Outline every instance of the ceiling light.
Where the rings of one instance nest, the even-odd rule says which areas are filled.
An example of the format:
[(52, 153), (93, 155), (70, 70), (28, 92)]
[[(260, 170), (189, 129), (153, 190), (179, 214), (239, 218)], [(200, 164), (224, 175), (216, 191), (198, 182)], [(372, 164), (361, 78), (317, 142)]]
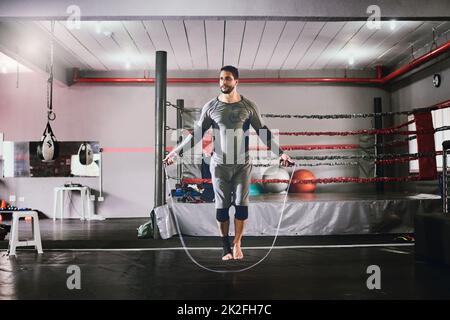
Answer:
[(102, 33), (102, 22), (97, 22), (96, 25), (96, 33), (98, 34)]
[(352, 56), (350, 56), (348, 60), (349, 65), (354, 65), (354, 57)]
[(101, 34), (107, 37), (111, 36), (112, 32), (105, 29), (104, 29), (103, 25), (103, 21), (98, 21), (96, 24), (96, 32), (97, 34)]
[(396, 27), (396, 20), (390, 20), (390, 30), (394, 30)]
[(17, 70), (21, 73), (27, 72), (31, 72), (33, 71), (19, 63), (15, 60), (4, 54), (0, 52), (0, 74), (2, 74), (12, 72), (16, 72), (18, 64), (20, 68)]

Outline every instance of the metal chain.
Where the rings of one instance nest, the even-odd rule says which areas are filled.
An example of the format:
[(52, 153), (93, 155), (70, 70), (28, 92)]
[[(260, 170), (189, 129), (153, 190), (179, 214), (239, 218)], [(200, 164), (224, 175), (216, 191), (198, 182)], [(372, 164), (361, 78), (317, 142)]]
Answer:
[(431, 157), (436, 155), (436, 152), (424, 152), (420, 153), (414, 153), (392, 154), (368, 155), (336, 155), (314, 156), (293, 156), (290, 158), (297, 160), (340, 160), (338, 159), (347, 160), (358, 159), (367, 160), (371, 160), (390, 159), (406, 157)]
[[(350, 166), (359, 165), (359, 162), (358, 162), (352, 161), (354, 162), (323, 162), (311, 164), (309, 163), (296, 163), (297, 167), (308, 167), (327, 166)], [(271, 164), (252, 164), (253, 167), (268, 167), (277, 165), (279, 163), (275, 163)]]
[(182, 109), (180, 108), (176, 105), (175, 105), (169, 101), (166, 101), (166, 106), (168, 106), (172, 107), (176, 109)]
[[(399, 144), (411, 141), (417, 139), (417, 135), (411, 135), (411, 136), (404, 139), (393, 140), (388, 142), (376, 144), (376, 146), (381, 147), (385, 147), (394, 146), (397, 144)], [(450, 126), (443, 126), (434, 129), (434, 132), (438, 132), (443, 131), (450, 130)]]
[[(411, 153), (389, 154), (389, 153), (377, 155), (335, 155), (313, 156), (291, 156), (291, 159), (296, 160), (360, 160), (375, 160), (392, 159), (410, 157), (432, 157), (440, 154), (439, 150), (436, 152), (429, 152)], [(250, 159), (258, 161), (278, 162), (279, 158), (273, 158), (253, 156)], [(182, 155), (178, 155), (178, 158), (184, 163), (190, 163), (189, 158)], [(338, 165), (338, 163), (332, 163), (329, 165)], [(346, 165), (349, 163), (342, 163), (342, 165)], [(308, 165), (304, 164), (306, 166), (312, 166)]]
[(381, 116), (406, 115), (411, 115), (419, 113), (426, 112), (448, 108), (450, 107), (450, 101), (445, 101), (445, 102), (434, 105), (433, 106), (418, 108), (408, 111), (387, 112), (377, 113), (363, 113), (345, 114), (323, 115), (302, 115), (280, 114), (261, 114), (262, 117), (271, 118), (291, 118), (314, 119), (344, 119), (365, 118)]
[(48, 107), (47, 115), (48, 121), (52, 121), (56, 119), (56, 115), (53, 111), (53, 74), (54, 52), (54, 29), (55, 21), (51, 21), (51, 35), (50, 56), (50, 64), (49, 77), (47, 83), (47, 109)]
[(16, 64), (16, 88), (19, 88), (19, 77), (20, 73), (19, 72), (19, 63), (17, 59)]
[(411, 43), (411, 61), (415, 60), (414, 49), (414, 45), (415, 44)]
[(435, 129), (435, 132), (450, 130), (450, 126), (441, 126), (443, 127), (439, 127)]
[(403, 115), (409, 115), (413, 114), (413, 111), (400, 111), (398, 112), (392, 112), (374, 113), (370, 113), (364, 114), (366, 113), (345, 114), (323, 115), (302, 115), (280, 114), (262, 114), (261, 117), (272, 118), (290, 118), (313, 119), (347, 119), (362, 118), (366, 118), (380, 116)]
[(437, 36), (436, 38), (436, 29), (434, 26), (432, 29), (432, 43), (430, 48), (430, 52), (437, 48), (438, 46), (436, 40)]
[(382, 143), (375, 144), (376, 147), (392, 147), (406, 144), (408, 142), (417, 139), (417, 135), (413, 135), (404, 139), (399, 139), (386, 142)]

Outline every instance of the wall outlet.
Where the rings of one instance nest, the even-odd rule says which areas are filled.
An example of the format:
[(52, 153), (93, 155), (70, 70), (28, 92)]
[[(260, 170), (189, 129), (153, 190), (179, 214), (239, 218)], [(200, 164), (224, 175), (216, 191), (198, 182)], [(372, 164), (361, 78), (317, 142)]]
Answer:
[(19, 203), (20, 202), (24, 202), (25, 201), (25, 197), (22, 196), (18, 198)]
[(98, 197), (97, 200), (99, 202), (103, 202), (104, 201), (104, 197)]
[(9, 198), (9, 202), (15, 202), (16, 200), (16, 196), (14, 195), (10, 195)]

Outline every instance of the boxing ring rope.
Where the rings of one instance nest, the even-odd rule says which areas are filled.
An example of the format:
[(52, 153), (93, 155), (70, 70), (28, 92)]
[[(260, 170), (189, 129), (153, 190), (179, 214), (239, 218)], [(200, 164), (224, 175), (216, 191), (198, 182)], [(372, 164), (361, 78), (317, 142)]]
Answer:
[[(336, 177), (300, 180), (296, 178), (292, 183), (313, 184), (342, 183), (405, 182), (435, 179), (436, 165), (435, 156), (442, 153), (434, 151), (434, 142), (432, 151), (430, 147), (423, 148), (427, 141), (423, 136), (430, 136), (437, 132), (450, 129), (447, 127), (433, 128), (429, 126), (429, 115), (432, 111), (450, 107), (450, 100), (439, 103), (430, 107), (420, 108), (409, 111), (389, 112), (381, 112), (381, 108), (377, 110), (376, 106), (381, 107), (381, 99), (375, 98), (375, 113), (340, 114), (328, 115), (266, 114), (261, 115), (267, 118), (278, 118), (311, 119), (324, 120), (366, 118), (375, 118), (376, 129), (366, 129), (338, 132), (279, 132), (278, 135), (293, 136), (345, 136), (368, 135), (382, 136), (391, 135), (415, 135), (399, 141), (384, 142), (377, 138), (374, 145), (376, 155), (357, 155), (295, 156), (291, 158), (298, 160), (336, 160), (338, 161), (308, 164), (304, 162), (303, 166), (334, 166), (357, 165), (358, 161), (344, 162), (340, 160), (373, 160), (378, 167), (395, 163), (405, 163), (412, 160), (429, 159), (434, 161), (434, 165), (425, 176), (420, 169), (419, 174), (402, 177), (388, 177), (378, 176), (370, 178), (348, 177)], [(166, 72), (166, 52), (157, 52), (156, 67), (156, 89), (155, 109), (156, 113), (155, 140), (156, 165), (155, 170), (155, 208), (165, 204), (165, 182), (162, 162), (165, 152), (171, 149), (166, 146), (165, 131), (175, 129), (166, 126), (166, 108), (170, 106), (177, 109), (177, 130), (182, 128), (182, 114), (184, 110), (184, 101), (179, 99), (175, 105), (166, 100), (167, 77)], [(281, 147), (285, 150), (303, 150), (307, 151), (320, 150), (357, 150), (361, 146), (357, 144), (328, 144), (324, 145), (286, 145)], [(417, 140), (420, 152), (408, 154), (385, 154), (379, 151), (385, 148), (408, 144), (412, 140)], [(414, 115), (414, 119), (389, 128), (377, 127), (377, 121), (386, 116), (409, 116)], [(283, 179), (252, 179), (252, 183), (288, 183)], [(181, 183), (208, 183), (210, 179), (181, 179)], [(152, 215), (155, 239), (158, 235), (158, 231), (154, 213)], [(416, 130), (399, 130), (416, 122)], [(177, 178), (181, 178), (181, 163), (178, 163)], [(254, 147), (250, 150), (265, 150), (262, 148)]]
[(428, 107), (418, 108), (408, 111), (385, 112), (373, 113), (365, 113), (343, 114), (324, 114), (307, 115), (277, 114), (261, 114), (262, 117), (271, 118), (288, 118), (311, 119), (315, 119), (322, 120), (327, 119), (331, 120), (340, 119), (345, 119), (366, 118), (388, 116), (413, 115), (419, 113), (433, 111), (448, 108), (450, 107), (450, 100), (447, 100)]
[[(408, 144), (411, 140), (416, 140), (418, 136), (429, 135), (442, 131), (449, 130), (450, 126), (419, 128), (415, 130), (399, 130), (417, 122), (419, 119), (415, 118), (392, 127), (376, 129), (364, 129), (349, 131), (291, 132), (274, 132), (273, 135), (286, 136), (344, 136), (367, 135), (410, 135), (406, 139), (374, 144), (375, 148), (391, 147)], [(374, 165), (383, 166), (398, 163), (406, 163), (413, 160), (428, 158), (435, 161), (435, 157), (442, 155), (442, 151), (407, 153), (382, 153), (371, 155), (337, 155), (315, 156), (292, 156), (293, 160), (373, 160)], [(263, 114), (268, 118), (292, 118), (315, 119), (346, 119), (363, 118), (387, 116), (429, 114), (433, 111), (450, 107), (450, 99), (429, 107), (415, 109), (411, 111), (346, 114), (324, 115), (303, 115)], [(367, 178), (351, 177), (339, 177), (308, 179), (293, 179), (291, 183), (310, 184), (353, 183), (373, 183), (418, 181), (435, 179), (437, 175), (429, 174), (421, 175), (420, 170), (418, 174), (401, 177), (389, 177), (379, 176)], [(360, 144), (317, 144), (315, 145), (283, 145), (279, 147), (283, 150), (302, 150), (306, 151), (321, 150), (351, 150), (360, 149)], [(330, 162), (308, 163), (297, 163), (297, 167), (340, 166), (350, 166), (359, 165), (357, 161), (351, 162)], [(189, 178), (180, 180), (185, 184), (192, 184), (211, 183), (211, 179)], [(251, 183), (287, 183), (286, 179), (251, 179)], [(269, 146), (249, 146), (249, 151), (270, 150)], [(272, 164), (255, 163), (254, 167), (268, 167)], [(268, 159), (263, 157), (256, 157), (255, 159)], [(253, 131), (250, 135), (257, 135)], [(167, 104), (176, 107), (172, 104)]]
[[(318, 178), (314, 179), (292, 179), (291, 182), (293, 184), (319, 184), (342, 183), (363, 183), (386, 182), (401, 182), (414, 181), (427, 180), (417, 175), (413, 176), (397, 177), (379, 177), (369, 178), (347, 177)], [(211, 179), (203, 178), (186, 178), (181, 181), (186, 184), (196, 184), (211, 183)], [(251, 179), (251, 183), (289, 183), (289, 179)]]

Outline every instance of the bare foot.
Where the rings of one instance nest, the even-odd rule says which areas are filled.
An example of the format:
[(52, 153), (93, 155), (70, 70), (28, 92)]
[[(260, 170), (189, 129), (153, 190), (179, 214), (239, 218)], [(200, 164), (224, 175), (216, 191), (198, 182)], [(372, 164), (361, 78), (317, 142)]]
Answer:
[(233, 255), (230, 253), (227, 254), (221, 258), (223, 259), (221, 260), (225, 261), (233, 259)]
[(235, 243), (233, 249), (233, 258), (235, 259), (239, 259), (237, 260), (243, 259), (244, 256), (242, 251), (241, 248), (240, 244)]

